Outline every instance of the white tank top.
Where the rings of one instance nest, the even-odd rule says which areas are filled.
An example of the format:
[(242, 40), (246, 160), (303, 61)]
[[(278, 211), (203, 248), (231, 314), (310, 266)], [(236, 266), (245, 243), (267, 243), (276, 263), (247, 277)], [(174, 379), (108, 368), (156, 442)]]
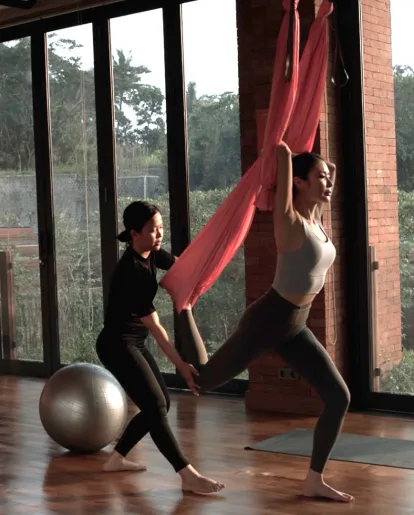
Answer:
[(302, 295), (313, 294), (318, 294), (324, 286), (327, 271), (334, 262), (336, 255), (336, 249), (320, 223), (319, 226), (326, 237), (326, 241), (322, 241), (308, 226), (302, 217), (302, 223), (304, 230), (304, 241), (301, 247), (293, 251), (278, 253), (276, 272), (273, 284), (273, 288), (279, 293), (298, 294)]

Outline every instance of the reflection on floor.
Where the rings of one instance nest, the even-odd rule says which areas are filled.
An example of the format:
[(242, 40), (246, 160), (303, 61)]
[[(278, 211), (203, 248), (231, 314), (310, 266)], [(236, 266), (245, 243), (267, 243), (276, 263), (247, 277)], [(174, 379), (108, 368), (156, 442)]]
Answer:
[[(301, 480), (307, 471), (308, 459), (244, 450), (245, 446), (274, 434), (297, 427), (308, 428), (313, 426), (315, 419), (245, 413), (243, 400), (208, 397), (197, 399), (187, 395), (174, 394), (170, 416), (171, 424), (188, 457), (200, 471), (228, 483), (227, 489), (218, 497), (202, 497), (182, 494), (177, 477), (148, 437), (133, 451), (134, 457), (147, 463), (149, 472), (136, 474), (128, 473), (106, 474), (99, 470), (110, 448), (91, 456), (71, 456), (53, 443), (43, 431), (38, 414), (38, 399), (44, 382), (37, 380), (0, 377), (0, 514), (5, 515), (87, 514), (198, 515), (297, 515), (331, 515), (346, 513), (362, 515), (414, 515), (414, 471), (347, 463), (330, 462), (325, 476), (332, 484), (355, 495), (357, 501), (351, 506), (299, 498)], [(414, 423), (408, 419), (349, 414), (345, 424), (346, 432), (414, 440)]]

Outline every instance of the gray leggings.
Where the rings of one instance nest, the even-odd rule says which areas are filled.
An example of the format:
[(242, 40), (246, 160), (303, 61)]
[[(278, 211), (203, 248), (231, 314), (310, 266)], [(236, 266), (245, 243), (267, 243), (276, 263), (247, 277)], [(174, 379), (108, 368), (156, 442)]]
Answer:
[(180, 316), (181, 332), (185, 350), (182, 358), (195, 364), (201, 373), (196, 380), (202, 390), (213, 390), (235, 377), (244, 370), (265, 350), (274, 349), (286, 363), (310, 384), (324, 402), (325, 408), (317, 423), (314, 433), (314, 443), (310, 469), (318, 473), (322, 473), (339, 434), (350, 402), (350, 393), (344, 381), (327, 352), (306, 325), (311, 306), (298, 307), (284, 300), (273, 288), (246, 309), (236, 331), (214, 354), (206, 363), (204, 345), (199, 335), (190, 311), (183, 311)]

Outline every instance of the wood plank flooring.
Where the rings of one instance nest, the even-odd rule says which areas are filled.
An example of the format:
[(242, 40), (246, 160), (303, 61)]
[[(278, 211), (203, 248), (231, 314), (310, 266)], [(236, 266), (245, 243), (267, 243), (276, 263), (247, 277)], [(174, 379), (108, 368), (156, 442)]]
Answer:
[[(99, 470), (111, 448), (90, 456), (71, 456), (51, 441), (42, 428), (38, 413), (38, 401), (44, 381), (0, 376), (0, 515), (96, 514), (101, 515), (136, 514), (149, 515), (332, 515), (349, 513), (360, 515), (414, 515), (414, 471), (349, 463), (330, 462), (325, 475), (332, 485), (356, 495), (356, 502), (351, 506), (322, 501), (304, 500), (299, 497), (301, 482), (307, 469), (309, 459), (243, 450), (245, 446), (277, 433), (296, 428), (313, 428), (315, 418), (278, 416), (245, 413), (243, 400), (211, 397), (197, 398), (180, 394), (172, 394), (171, 425), (188, 457), (200, 471), (227, 483), (227, 489), (219, 496), (203, 497), (181, 493), (178, 478), (147, 436), (133, 452), (134, 458), (147, 463), (149, 472), (105, 474)], [(409, 419), (349, 414), (343, 427), (346, 432), (414, 440), (414, 421)]]

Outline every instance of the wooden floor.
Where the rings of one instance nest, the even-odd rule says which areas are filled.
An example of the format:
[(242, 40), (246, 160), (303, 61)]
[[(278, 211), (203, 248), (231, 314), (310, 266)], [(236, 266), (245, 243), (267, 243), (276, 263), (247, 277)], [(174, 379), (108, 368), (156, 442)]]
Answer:
[[(321, 501), (305, 500), (299, 497), (301, 481), (307, 470), (308, 460), (303, 458), (243, 450), (245, 446), (277, 433), (298, 427), (305, 428), (313, 427), (314, 420), (309, 418), (246, 414), (242, 400), (221, 399), (210, 397), (197, 399), (186, 395), (174, 395), (170, 416), (171, 424), (187, 455), (199, 470), (227, 483), (227, 489), (217, 497), (203, 497), (182, 494), (177, 477), (148, 437), (133, 451), (134, 457), (148, 464), (148, 472), (107, 474), (99, 470), (110, 449), (91, 456), (71, 456), (49, 440), (42, 428), (38, 414), (38, 400), (44, 382), (35, 380), (0, 377), (0, 515), (93, 514), (102, 515), (131, 514), (154, 515), (274, 515), (330, 515), (351, 513), (361, 515), (414, 515), (414, 471), (331, 461), (326, 472), (326, 478), (334, 485), (357, 496), (355, 505), (344, 505)], [(344, 429), (348, 432), (414, 440), (414, 420), (351, 414), (347, 418)]]

